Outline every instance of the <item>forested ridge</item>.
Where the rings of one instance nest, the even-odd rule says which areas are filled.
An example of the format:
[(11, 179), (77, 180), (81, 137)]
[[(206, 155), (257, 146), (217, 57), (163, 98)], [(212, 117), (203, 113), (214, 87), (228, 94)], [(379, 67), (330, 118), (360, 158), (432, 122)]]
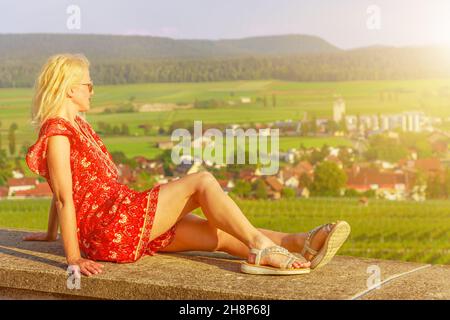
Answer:
[(232, 40), (178, 40), (166, 38), (136, 36), (37, 34), (2, 34), (0, 38), (0, 87), (30, 87), (46, 58), (55, 53), (68, 52), (83, 52), (92, 62), (92, 77), (97, 84), (110, 84), (156, 82), (189, 82), (276, 79), (292, 81), (339, 81), (362, 80), (394, 80), (450, 77), (450, 49), (441, 47), (372, 47), (349, 50), (342, 50), (317, 37), (300, 35), (256, 37)]

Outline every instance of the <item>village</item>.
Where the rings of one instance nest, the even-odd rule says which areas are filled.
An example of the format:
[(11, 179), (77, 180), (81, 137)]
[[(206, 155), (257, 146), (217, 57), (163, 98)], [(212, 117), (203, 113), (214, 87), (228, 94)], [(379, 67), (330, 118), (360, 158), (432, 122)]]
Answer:
[[(279, 129), (280, 136), (291, 135), (309, 125), (307, 136), (344, 136), (352, 138), (353, 145), (334, 147), (327, 146), (306, 148), (302, 146), (278, 153), (280, 164), (278, 172), (272, 175), (264, 175), (258, 165), (226, 165), (189, 157), (176, 166), (170, 159), (169, 154), (174, 145), (172, 141), (157, 142), (157, 147), (164, 151), (165, 156), (154, 159), (138, 156), (128, 159), (122, 154), (118, 156), (113, 154), (119, 173), (118, 182), (139, 190), (150, 188), (153, 183), (161, 184), (200, 171), (211, 171), (224, 191), (240, 197), (258, 199), (307, 198), (317, 196), (334, 196), (357, 197), (361, 199), (376, 198), (391, 200), (408, 200), (423, 201), (430, 198), (448, 198), (450, 191), (450, 182), (448, 152), (449, 133), (433, 128), (433, 124), (439, 123), (439, 119), (427, 118), (422, 113), (408, 112), (398, 115), (366, 115), (357, 117), (345, 114), (345, 102), (340, 98), (335, 101), (333, 108), (333, 119), (314, 119), (314, 131), (311, 131), (311, 121), (305, 120), (294, 123), (290, 121), (281, 121), (263, 125), (255, 124), (256, 129)], [(0, 186), (0, 199), (15, 199), (51, 197), (52, 193), (48, 183), (40, 177), (25, 177), (21, 170), (15, 169), (5, 185)], [(389, 141), (399, 142), (402, 133), (412, 133), (420, 136), (429, 148), (426, 153), (415, 147), (408, 147), (398, 160), (388, 159), (376, 151)], [(229, 126), (233, 131), (245, 127), (234, 124)], [(370, 138), (377, 135), (384, 138), (380, 141)]]
[[(347, 178), (345, 188), (347, 192), (343, 191), (342, 195), (352, 196), (359, 195), (373, 196), (390, 200), (403, 200), (409, 198), (419, 201), (426, 200), (426, 184), (417, 184), (416, 178), (419, 171), (431, 176), (436, 177), (445, 174), (444, 166), (439, 159), (435, 158), (414, 160), (403, 160), (395, 164), (383, 162), (377, 162), (375, 166), (370, 163), (361, 163), (355, 164), (345, 170)], [(289, 164), (280, 169), (277, 175), (265, 176), (261, 175), (258, 169), (243, 169), (236, 173), (227, 172), (223, 177), (217, 179), (225, 192), (232, 192), (237, 185), (241, 185), (240, 194), (245, 197), (251, 197), (251, 187), (256, 186), (257, 181), (263, 181), (263, 191), (259, 192), (265, 197), (276, 200), (285, 197), (299, 197), (308, 198), (312, 195), (309, 187), (314, 181), (315, 166), (308, 161), (301, 161), (295, 164)], [(176, 168), (173, 176), (166, 176), (162, 162), (148, 159), (140, 156), (134, 158), (139, 167), (133, 169), (127, 164), (118, 164), (120, 175), (118, 182), (132, 186), (142, 171), (154, 177), (156, 183), (165, 183), (196, 172), (208, 170), (208, 165), (195, 163), (191, 165), (184, 163)], [(8, 179), (7, 186), (0, 187), (0, 197), (7, 199), (19, 199), (39, 197), (52, 197), (52, 192), (47, 182), (42, 182), (38, 178), (24, 177), (22, 173), (13, 170), (14, 177)], [(344, 169), (343, 162), (333, 153), (337, 150), (333, 148), (323, 161), (334, 163), (339, 169)], [(313, 152), (316, 150), (308, 150), (305, 152)], [(300, 153), (293, 151), (296, 155)]]

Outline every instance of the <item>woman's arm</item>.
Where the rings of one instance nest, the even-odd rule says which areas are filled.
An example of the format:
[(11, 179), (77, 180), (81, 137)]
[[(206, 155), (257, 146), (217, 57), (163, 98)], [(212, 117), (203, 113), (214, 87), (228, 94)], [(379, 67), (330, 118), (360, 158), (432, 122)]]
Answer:
[[(58, 135), (49, 137), (47, 155), (47, 164), (49, 172), (50, 180), (54, 193), (57, 215), (60, 225), (62, 238), (67, 261), (68, 265), (78, 265), (82, 273), (88, 275), (95, 274), (101, 272), (102, 265), (90, 260), (81, 258), (78, 241), (76, 216), (72, 190), (72, 178), (70, 162), (70, 142), (66, 136)], [(49, 231), (53, 231), (54, 225), (49, 220)]]
[(49, 239), (52, 240), (56, 240), (58, 235), (58, 215), (56, 205), (56, 198), (57, 197), (53, 196), (49, 212), (48, 223), (47, 234)]
[(49, 211), (48, 220), (48, 225), (47, 232), (42, 232), (30, 233), (23, 237), (23, 240), (28, 241), (55, 241), (58, 237), (58, 217), (56, 205), (56, 198), (57, 197), (53, 196), (51, 204)]

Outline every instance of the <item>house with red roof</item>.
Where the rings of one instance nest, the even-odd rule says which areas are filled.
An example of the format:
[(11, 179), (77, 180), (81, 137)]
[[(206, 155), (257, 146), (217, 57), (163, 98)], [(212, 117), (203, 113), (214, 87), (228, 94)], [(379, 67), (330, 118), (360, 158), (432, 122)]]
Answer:
[(448, 142), (446, 141), (438, 141), (431, 143), (431, 147), (433, 152), (440, 154), (444, 154), (448, 152), (449, 151)]
[(53, 197), (53, 194), (51, 189), (48, 183), (46, 182), (42, 182), (44, 183), (38, 183), (35, 187), (35, 188), (27, 190), (20, 190), (15, 192), (13, 196), (16, 198), (27, 198), (40, 197), (49, 198)]
[(349, 170), (347, 170), (347, 188), (362, 192), (373, 190), (376, 192), (377, 196), (392, 200), (404, 199), (413, 185), (413, 182), (411, 176), (400, 170), (392, 171), (381, 171), (379, 168), (354, 166)]
[(252, 183), (257, 179), (258, 179), (257, 175), (255, 174), (255, 170), (251, 169), (244, 169), (240, 171), (238, 176), (239, 178), (239, 179)]
[(36, 178), (28, 177), (24, 177), (20, 178), (10, 178), (7, 180), (8, 192), (8, 197), (12, 196), (15, 192), (27, 190), (34, 189), (39, 182), (40, 181)]
[(267, 176), (264, 180), (267, 185), (269, 188), (267, 193), (270, 198), (275, 199), (280, 199), (283, 186), (282, 182), (275, 176)]
[(278, 177), (282, 182), (286, 182), (288, 180), (292, 177), (294, 177), (298, 180), (303, 174), (307, 174), (310, 178), (312, 178), (314, 174), (314, 168), (312, 164), (311, 164), (307, 161), (302, 161), (300, 162), (294, 166), (287, 165), (279, 171)]
[(434, 176), (443, 174), (444, 168), (439, 158), (424, 158), (422, 159), (411, 160), (403, 159), (399, 161), (399, 167), (403, 169), (403, 170), (407, 170), (413, 172), (423, 172), (429, 175)]

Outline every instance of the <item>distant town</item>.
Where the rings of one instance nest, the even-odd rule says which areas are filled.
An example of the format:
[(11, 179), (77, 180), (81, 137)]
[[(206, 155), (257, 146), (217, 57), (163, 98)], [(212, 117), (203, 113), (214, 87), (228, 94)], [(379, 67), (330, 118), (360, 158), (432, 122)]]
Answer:
[[(332, 118), (322, 118), (310, 117), (305, 113), (302, 120), (282, 120), (268, 123), (236, 124), (228, 124), (226, 128), (245, 130), (251, 128), (262, 130), (279, 129), (280, 136), (327, 137), (345, 137), (352, 141), (352, 146), (338, 146), (306, 147), (302, 145), (279, 153), (280, 168), (276, 175), (262, 175), (258, 165), (231, 165), (217, 164), (211, 161), (192, 158), (185, 158), (181, 164), (175, 166), (170, 159), (170, 151), (174, 145), (172, 141), (162, 141), (157, 143), (157, 147), (163, 151), (163, 155), (154, 159), (138, 156), (128, 159), (123, 153), (112, 153), (120, 174), (119, 182), (139, 190), (144, 190), (151, 187), (156, 183), (165, 183), (192, 173), (203, 171), (209, 171), (214, 174), (224, 191), (241, 198), (258, 199), (269, 199), (322, 197), (333, 196), (356, 197), (364, 204), (371, 198), (394, 200), (409, 200), (422, 201), (429, 199), (450, 197), (450, 177), (448, 144), (450, 140), (450, 135), (444, 130), (436, 129), (444, 120), (438, 117), (430, 117), (421, 112), (410, 111), (397, 114), (365, 114), (361, 115), (347, 114), (344, 99), (337, 97), (332, 107)], [(47, 183), (40, 177), (25, 177), (22, 169), (16, 167), (4, 184), (0, 186), (0, 199), (15, 199), (51, 197), (52, 193)], [(250, 98), (242, 97), (242, 103), (250, 103)]]

